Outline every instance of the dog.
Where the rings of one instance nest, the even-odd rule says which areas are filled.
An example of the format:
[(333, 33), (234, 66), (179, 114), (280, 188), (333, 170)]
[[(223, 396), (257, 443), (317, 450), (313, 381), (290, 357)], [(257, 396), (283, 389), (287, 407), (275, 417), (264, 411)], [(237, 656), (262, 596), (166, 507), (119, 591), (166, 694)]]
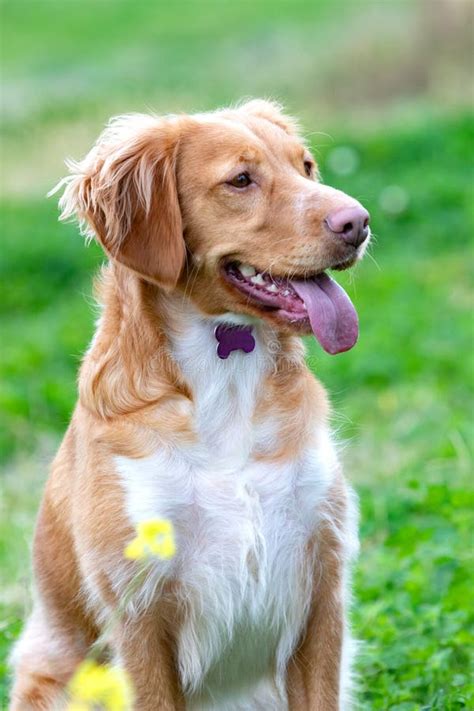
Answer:
[[(307, 369), (301, 337), (312, 333), (330, 355), (351, 349), (358, 337), (357, 313), (345, 292), (325, 271), (349, 268), (363, 255), (370, 237), (369, 214), (355, 199), (320, 182), (316, 163), (302, 139), (298, 125), (277, 103), (254, 99), (235, 107), (194, 115), (125, 115), (112, 120), (82, 162), (69, 162), (70, 175), (62, 181), (61, 219), (78, 218), (84, 234), (99, 241), (109, 259), (99, 279), (100, 319), (80, 370), (78, 402), (47, 481), (36, 527), (33, 554), (36, 594), (33, 611), (13, 653), (12, 711), (55, 709), (76, 669), (98, 639), (105, 636), (111, 658), (127, 671), (138, 711), (186, 709), (332, 711), (350, 708), (352, 643), (347, 620), (350, 564), (358, 550), (356, 498), (343, 476), (329, 426), (329, 404), (324, 388)], [(136, 585), (137, 562), (123, 556), (139, 522), (159, 518), (172, 522), (177, 553), (169, 559), (152, 558)]]

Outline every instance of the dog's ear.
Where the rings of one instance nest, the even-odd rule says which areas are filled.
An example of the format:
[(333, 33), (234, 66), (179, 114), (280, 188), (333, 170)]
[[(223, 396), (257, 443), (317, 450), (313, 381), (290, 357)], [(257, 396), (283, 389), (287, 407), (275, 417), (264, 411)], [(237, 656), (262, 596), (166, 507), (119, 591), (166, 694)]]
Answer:
[(240, 105), (240, 110), (257, 117), (262, 118), (278, 126), (283, 130), (290, 135), (299, 137), (300, 133), (300, 128), (297, 121), (284, 113), (283, 107), (278, 103), (274, 101), (259, 99), (253, 99)]
[(89, 154), (80, 162), (67, 162), (71, 175), (65, 178), (57, 187), (66, 186), (59, 203), (62, 212), (60, 219), (67, 219), (74, 215), (79, 219), (83, 233), (90, 237), (96, 237), (109, 256), (148, 279), (169, 289), (176, 285), (185, 262), (186, 253), (176, 180), (176, 166), (181, 126), (180, 119), (137, 115), (129, 115), (112, 119)]

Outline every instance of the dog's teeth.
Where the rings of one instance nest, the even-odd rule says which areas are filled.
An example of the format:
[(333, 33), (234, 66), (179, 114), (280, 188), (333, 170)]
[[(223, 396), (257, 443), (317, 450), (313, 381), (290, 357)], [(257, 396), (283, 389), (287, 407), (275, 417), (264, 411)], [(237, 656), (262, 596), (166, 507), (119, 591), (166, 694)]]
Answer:
[(250, 280), (253, 284), (258, 285), (265, 285), (265, 281), (260, 273), (258, 273), (254, 276), (252, 276)]
[(239, 266), (239, 270), (243, 276), (247, 277), (251, 277), (255, 275), (257, 273), (256, 272), (255, 268), (250, 265), (243, 264)]
[(289, 296), (291, 292), (289, 291), (291, 290), (285, 289), (283, 292), (283, 296)]
[(278, 287), (273, 283), (271, 284), (266, 286), (266, 290), (274, 293), (278, 292)]

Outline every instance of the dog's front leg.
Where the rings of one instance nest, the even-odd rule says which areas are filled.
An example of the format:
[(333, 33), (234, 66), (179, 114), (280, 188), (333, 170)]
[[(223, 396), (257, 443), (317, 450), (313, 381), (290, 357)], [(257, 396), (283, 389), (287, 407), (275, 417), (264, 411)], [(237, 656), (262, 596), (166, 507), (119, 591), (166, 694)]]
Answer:
[(348, 692), (350, 681), (350, 639), (346, 624), (347, 573), (346, 569), (357, 548), (357, 537), (355, 529), (356, 513), (342, 477), (330, 492), (327, 510), (322, 518), (323, 523), (315, 539), (313, 590), (311, 606), (304, 635), (298, 648), (289, 663), (287, 678), (287, 691), (290, 711), (347, 711), (350, 707)]
[(340, 697), (341, 673), (341, 658), (344, 632), (343, 609), (342, 603), (333, 592), (326, 598), (327, 592), (319, 587), (319, 599), (315, 600), (309, 617), (306, 631), (302, 642), (292, 659), (288, 668), (287, 691), (290, 711), (347, 711), (341, 706)]
[(113, 645), (116, 653), (127, 672), (133, 689), (135, 711), (184, 711), (185, 703), (180, 687), (172, 642), (157, 617), (151, 614), (143, 615), (139, 620), (125, 621), (116, 632)]

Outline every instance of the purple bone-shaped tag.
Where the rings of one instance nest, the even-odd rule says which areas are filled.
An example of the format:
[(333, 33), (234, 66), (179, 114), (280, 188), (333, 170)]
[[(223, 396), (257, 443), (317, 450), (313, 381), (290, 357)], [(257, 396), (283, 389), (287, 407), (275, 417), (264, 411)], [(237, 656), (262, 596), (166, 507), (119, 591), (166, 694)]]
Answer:
[(235, 350), (242, 350), (246, 353), (252, 352), (255, 347), (255, 340), (252, 334), (252, 326), (236, 326), (224, 323), (216, 327), (214, 333), (218, 342), (217, 349), (217, 356), (222, 359), (227, 359), (231, 352)]

